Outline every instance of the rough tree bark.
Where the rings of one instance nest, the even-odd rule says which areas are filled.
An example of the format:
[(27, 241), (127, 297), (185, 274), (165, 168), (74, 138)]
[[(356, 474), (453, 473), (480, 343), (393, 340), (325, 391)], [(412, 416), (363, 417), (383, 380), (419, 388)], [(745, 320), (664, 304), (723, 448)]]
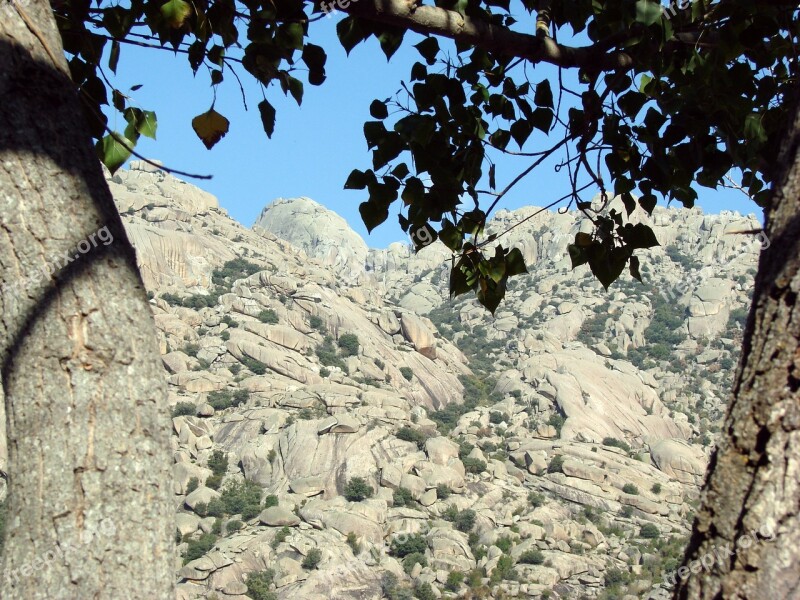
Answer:
[(771, 245), (762, 252), (754, 290), (754, 300), (745, 334), (742, 355), (719, 446), (711, 462), (704, 493), (683, 567), (674, 596), (678, 599), (800, 599), (800, 392), (800, 235), (800, 104), (796, 104), (773, 182), (773, 198), (767, 210), (765, 231)]
[(165, 403), (165, 388), (150, 311), (135, 260), (90, 141), (49, 6), (45, 0), (0, 0), (0, 303), (0, 352), (9, 450), (10, 502), (0, 595), (5, 599), (174, 598), (174, 510), (171, 499), (169, 420)]

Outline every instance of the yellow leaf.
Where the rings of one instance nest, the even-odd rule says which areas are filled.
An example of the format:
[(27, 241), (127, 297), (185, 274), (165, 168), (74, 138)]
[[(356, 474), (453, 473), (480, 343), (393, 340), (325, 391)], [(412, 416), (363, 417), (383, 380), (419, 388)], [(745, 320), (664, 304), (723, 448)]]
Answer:
[(162, 4), (160, 11), (163, 18), (171, 28), (177, 28), (181, 27), (191, 12), (191, 6), (184, 0), (170, 0), (163, 5)]
[(212, 108), (207, 112), (197, 116), (192, 121), (192, 127), (207, 149), (211, 149), (220, 139), (226, 135), (229, 129), (229, 120), (222, 115), (218, 113)]

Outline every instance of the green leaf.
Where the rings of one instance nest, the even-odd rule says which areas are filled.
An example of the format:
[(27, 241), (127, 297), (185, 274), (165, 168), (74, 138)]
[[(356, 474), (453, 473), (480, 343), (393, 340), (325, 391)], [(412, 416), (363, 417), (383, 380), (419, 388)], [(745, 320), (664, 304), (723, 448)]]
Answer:
[(450, 283), (450, 296), (453, 298), (468, 292), (473, 289), (473, 285), (470, 285), (469, 278), (467, 270), (463, 264), (463, 260), (451, 268)]
[(265, 99), (258, 104), (258, 106), (263, 128), (268, 138), (271, 138), (274, 132), (276, 117), (276, 109)]
[(406, 29), (393, 27), (389, 28), (387, 27), (384, 31), (377, 35), (379, 41), (382, 49), (388, 60), (390, 59), (400, 46), (402, 42)]
[(446, 247), (455, 252), (461, 249), (463, 241), (463, 236), (461, 232), (453, 223), (446, 219), (443, 219), (439, 234), (439, 238)]
[(388, 111), (386, 103), (378, 100), (374, 100), (371, 104), (369, 109), (372, 117), (380, 120), (384, 119), (388, 117)]
[(643, 249), (660, 246), (654, 233), (650, 227), (642, 223), (634, 225), (628, 224), (622, 229), (621, 234), (625, 242), (633, 249)]
[(744, 125), (744, 136), (747, 141), (756, 142), (762, 144), (767, 141), (768, 137), (764, 129), (762, 122), (762, 116), (758, 114), (751, 114), (746, 117)]
[(344, 189), (362, 190), (366, 188), (369, 182), (369, 179), (365, 173), (355, 168), (350, 174), (344, 185)]
[(554, 100), (549, 80), (545, 79), (536, 86), (534, 97), (535, 106), (553, 109), (554, 107)]
[(155, 140), (156, 139), (157, 125), (157, 117), (155, 111), (143, 111), (142, 116), (137, 125), (137, 130), (140, 134)]
[(552, 110), (547, 108), (540, 108), (535, 109), (530, 119), (532, 126), (546, 133), (548, 133), (554, 119), (554, 114)]
[(181, 27), (191, 13), (191, 7), (189, 3), (184, 0), (168, 0), (165, 4), (160, 7), (160, 12), (163, 19), (169, 27), (176, 29)]
[(522, 253), (518, 248), (513, 248), (505, 258), (506, 266), (506, 273), (508, 277), (517, 275), (528, 272)]
[(112, 174), (122, 166), (131, 155), (131, 150), (135, 145), (133, 141), (116, 132), (107, 135), (97, 142), (95, 148), (99, 158)]
[(207, 149), (211, 149), (215, 145), (229, 132), (229, 120), (212, 108), (210, 110), (195, 117), (192, 121), (192, 127)]
[(640, 271), (640, 262), (637, 256), (631, 256), (629, 264), (629, 271), (632, 277), (639, 281), (641, 283), (643, 283)]
[(436, 56), (439, 51), (439, 45), (438, 40), (434, 37), (429, 37), (414, 46), (425, 59), (428, 65), (432, 65), (435, 64)]
[(620, 248), (615, 248), (608, 252), (603, 247), (603, 251), (593, 257), (588, 258), (591, 271), (606, 289), (620, 276), (626, 264), (629, 255), (627, 250)]
[(363, 42), (370, 34), (366, 32), (359, 22), (353, 16), (348, 16), (337, 24), (336, 28), (338, 37), (347, 54), (359, 43)]
[(496, 282), (489, 278), (485, 278), (481, 277), (478, 282), (477, 298), (480, 303), (493, 314), (505, 296), (506, 288), (506, 279)]
[(116, 73), (117, 68), (120, 54), (120, 44), (118, 40), (113, 40), (109, 58), (109, 67), (112, 72)]
[(653, 0), (638, 0), (636, 3), (636, 21), (644, 24), (648, 26), (660, 21), (662, 13), (661, 4)]
[(388, 206), (377, 202), (368, 201), (360, 204), (359, 211), (363, 221), (369, 232), (382, 223), (388, 218)]

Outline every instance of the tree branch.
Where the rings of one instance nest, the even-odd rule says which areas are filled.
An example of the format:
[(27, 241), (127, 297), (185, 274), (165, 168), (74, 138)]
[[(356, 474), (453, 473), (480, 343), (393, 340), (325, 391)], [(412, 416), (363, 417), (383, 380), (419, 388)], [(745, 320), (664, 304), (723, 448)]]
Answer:
[(337, 7), (353, 16), (380, 23), (397, 26), (423, 34), (432, 34), (471, 44), (500, 54), (522, 58), (534, 63), (543, 62), (566, 68), (579, 67), (595, 71), (612, 71), (631, 68), (634, 61), (630, 55), (619, 51), (607, 52), (594, 46), (580, 47), (570, 47), (559, 44), (549, 37), (537, 37), (517, 32), (435, 6), (414, 4), (413, 0), (353, 0), (350, 4), (345, 0), (339, 0)]

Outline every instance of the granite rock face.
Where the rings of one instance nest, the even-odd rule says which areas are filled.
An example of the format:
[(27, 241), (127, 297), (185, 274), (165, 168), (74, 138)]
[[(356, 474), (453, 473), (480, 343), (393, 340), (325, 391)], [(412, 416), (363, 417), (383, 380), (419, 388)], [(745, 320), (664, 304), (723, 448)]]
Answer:
[[(668, 592), (659, 575), (680, 552), (730, 385), (758, 250), (757, 242), (730, 233), (756, 227), (755, 217), (657, 208), (652, 217), (631, 215), (651, 224), (662, 246), (641, 257), (646, 285), (623, 278), (606, 293), (584, 267), (573, 271), (565, 247), (586, 225), (576, 213), (534, 213), (534, 207), (498, 212), (488, 229), (498, 233), (527, 218), (503, 242), (521, 248), (531, 273), (515, 279), (494, 318), (466, 296), (450, 302), (447, 287), (449, 254), (437, 243), (416, 254), (401, 242), (373, 251), (341, 218), (310, 199), (277, 200), (265, 208), (251, 230), (230, 219), (214, 197), (143, 162), (109, 179), (149, 291), (172, 403), (176, 520), (183, 554), (214, 537), (200, 558), (176, 566), (179, 599), (246, 598), (247, 580), (271, 569), (271, 589), (280, 600), (381, 598), (392, 576), (399, 588), (430, 585), (435, 597), (466, 596), (466, 585), (446, 586), (450, 572), (469, 573), (484, 597), (599, 597), (609, 571), (632, 573), (630, 597), (659, 598)], [(675, 541), (656, 549), (653, 538)], [(405, 559), (404, 547), (420, 553)]]

